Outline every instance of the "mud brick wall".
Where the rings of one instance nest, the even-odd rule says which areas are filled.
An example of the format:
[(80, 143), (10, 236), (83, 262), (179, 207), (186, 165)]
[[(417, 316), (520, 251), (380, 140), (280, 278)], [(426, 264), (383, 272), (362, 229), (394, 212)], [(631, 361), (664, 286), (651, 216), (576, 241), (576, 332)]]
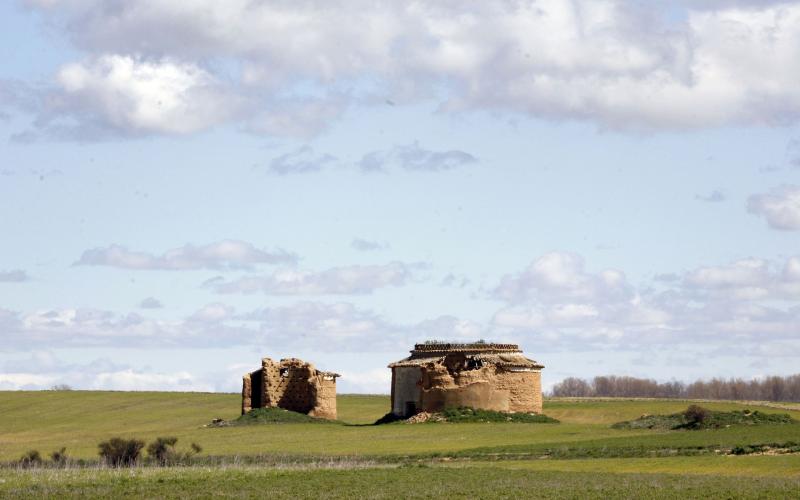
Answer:
[(269, 358), (263, 358), (261, 369), (243, 376), (242, 405), (243, 414), (253, 408), (268, 407), (278, 407), (322, 418), (336, 419), (336, 375), (318, 371), (313, 364), (294, 358), (286, 359), (276, 362)]

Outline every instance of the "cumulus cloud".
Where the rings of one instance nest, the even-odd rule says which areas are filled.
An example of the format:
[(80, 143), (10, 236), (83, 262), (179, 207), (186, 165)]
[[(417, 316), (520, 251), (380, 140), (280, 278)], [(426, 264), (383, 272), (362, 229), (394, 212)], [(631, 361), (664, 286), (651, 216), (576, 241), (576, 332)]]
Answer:
[(266, 276), (248, 276), (227, 282), (219, 280), (209, 283), (217, 293), (247, 293), (262, 292), (269, 295), (351, 295), (369, 294), (380, 288), (406, 285), (412, 278), (414, 265), (396, 262), (383, 265), (359, 265), (336, 267), (320, 272), (283, 269)]
[(791, 185), (785, 185), (773, 189), (768, 193), (752, 195), (748, 200), (748, 212), (765, 218), (770, 227), (781, 230), (796, 230), (800, 229), (800, 187)]
[(700, 267), (679, 275), (670, 273), (665, 279), (656, 278), (657, 287), (638, 287), (622, 282), (608, 290), (602, 277), (605, 272), (591, 273), (585, 270), (583, 260), (572, 254), (552, 253), (539, 258), (523, 272), (503, 278), (493, 295), (508, 302), (492, 318), (493, 331), (508, 336), (534, 337), (565, 348), (595, 349), (612, 344), (622, 347), (650, 345), (706, 344), (735, 341), (753, 348), (765, 340), (788, 339), (796, 335), (796, 325), (800, 319), (800, 258), (792, 257), (783, 262), (773, 262), (762, 259), (742, 259), (726, 265)]
[(69, 347), (96, 346), (128, 347), (185, 346), (205, 347), (250, 344), (252, 331), (230, 321), (233, 310), (218, 304), (210, 304), (186, 318), (171, 320), (154, 320), (135, 312), (123, 313), (96, 309), (76, 308), (47, 309), (28, 312), (22, 312), (0, 309), (0, 327), (5, 345), (23, 348), (38, 345)]
[(416, 142), (409, 145), (395, 147), (386, 151), (375, 151), (365, 154), (358, 164), (361, 170), (367, 172), (385, 171), (394, 166), (410, 171), (425, 171), (430, 172), (455, 169), (459, 167), (477, 162), (476, 158), (470, 154), (459, 150), (435, 151), (422, 148)]
[(685, 292), (714, 294), (729, 300), (739, 300), (750, 301), (760, 299), (800, 299), (800, 259), (796, 257), (790, 257), (782, 265), (762, 259), (751, 258), (738, 260), (728, 265), (702, 267), (685, 274), (683, 288)]
[(352, 304), (339, 302), (331, 304), (306, 301), (283, 307), (267, 307), (240, 316), (242, 320), (258, 322), (260, 333), (266, 341), (278, 344), (305, 347), (334, 346), (346, 351), (369, 349), (380, 350), (387, 347), (396, 348), (403, 343), (405, 336), (405, 328), (391, 323), (372, 311), (359, 309)]
[(596, 273), (586, 272), (583, 258), (576, 254), (563, 252), (551, 252), (536, 259), (522, 272), (504, 276), (492, 293), (494, 297), (513, 303), (519, 303), (528, 301), (543, 302), (555, 302), (567, 300), (584, 300), (609, 301), (623, 299), (632, 296), (632, 291), (623, 272), (616, 270), (607, 270)]
[(0, 283), (5, 282), (22, 282), (29, 281), (30, 278), (25, 270), (14, 269), (12, 270), (0, 270)]
[(27, 359), (13, 360), (0, 364), (0, 390), (36, 390), (49, 389), (56, 385), (66, 385), (74, 389), (93, 390), (163, 390), (186, 391), (213, 391), (218, 387), (187, 371), (167, 372), (145, 369), (135, 369), (129, 366), (116, 364), (107, 359), (101, 358), (88, 363), (77, 364), (65, 362), (49, 352), (35, 352)]
[[(800, 92), (795, 84), (800, 74), (800, 4), (765, 2), (685, 2), (684, 16), (675, 16), (675, 5), (636, 9), (624, 0), (538, 0), (468, 4), (456, 2), (419, 3), (409, 0), (377, 4), (366, 0), (337, 4), (316, 0), (298, 3), (200, 0), (187, 5), (165, 0), (115, 3), (92, 0), (50, 2), (30, 0), (52, 24), (60, 27), (79, 49), (94, 55), (90, 60), (65, 66), (58, 75), (59, 97), (74, 107), (73, 117), (86, 113), (126, 130), (168, 133), (182, 133), (208, 127), (227, 119), (239, 119), (263, 133), (302, 133), (335, 119), (348, 102), (385, 102), (410, 103), (433, 99), (441, 102), (440, 111), (498, 110), (554, 119), (590, 120), (607, 129), (675, 129), (743, 124), (787, 124), (800, 118)], [(197, 62), (212, 60), (233, 61), (239, 65), (235, 95), (250, 102), (241, 116), (230, 112), (230, 91), (218, 82), (225, 80)], [(286, 97), (272, 103), (257, 94), (269, 93)]]
[[(5, 347), (18, 350), (41, 349), (43, 345), (53, 349), (97, 347), (121, 349), (197, 348), (201, 349), (243, 346), (279, 345), (287, 349), (309, 349), (334, 346), (342, 351), (355, 351), (405, 348), (413, 329), (411, 325), (392, 323), (373, 311), (361, 309), (347, 302), (327, 303), (303, 301), (289, 305), (267, 307), (239, 313), (229, 304), (211, 303), (184, 317), (172, 319), (153, 319), (134, 312), (124, 313), (103, 310), (67, 308), (32, 311), (13, 311), (0, 308), (0, 332)], [(44, 361), (41, 365), (45, 370), (49, 364)], [(19, 370), (31, 372), (30, 367)], [(6, 369), (18, 369), (9, 365)]]
[(361, 238), (354, 238), (351, 242), (351, 247), (356, 250), (366, 252), (373, 251), (386, 250), (391, 246), (385, 242), (374, 241)]
[(269, 163), (269, 172), (280, 175), (297, 174), (316, 172), (320, 171), (336, 162), (336, 158), (328, 154), (316, 154), (312, 148), (306, 145), (291, 152), (279, 156), (275, 158)]
[(86, 250), (74, 265), (106, 266), (139, 270), (185, 270), (208, 269), (248, 269), (257, 264), (294, 264), (298, 259), (296, 255), (281, 249), (274, 250), (260, 249), (247, 242), (235, 240), (225, 240), (201, 246), (188, 245), (170, 250), (159, 256), (143, 252), (131, 251), (121, 245), (114, 245)]
[(225, 121), (236, 114), (241, 99), (224, 88), (217, 78), (196, 64), (183, 62), (166, 57), (153, 60), (124, 55), (103, 55), (81, 62), (68, 64), (60, 69), (56, 77), (57, 88), (49, 101), (51, 105), (41, 119), (57, 121), (67, 118), (80, 122), (93, 123), (125, 134), (144, 135), (153, 133), (170, 134), (184, 134), (202, 130)]

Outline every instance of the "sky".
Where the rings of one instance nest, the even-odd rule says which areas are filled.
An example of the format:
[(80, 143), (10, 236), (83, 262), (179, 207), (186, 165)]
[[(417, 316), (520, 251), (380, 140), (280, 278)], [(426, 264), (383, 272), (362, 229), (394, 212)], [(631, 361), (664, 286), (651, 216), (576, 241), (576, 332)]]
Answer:
[(565, 378), (611, 374), (685, 381), (714, 377), (757, 377), (797, 373), (800, 355), (800, 2), (709, 0), (686, 1), (542, 0), (467, 2), (272, 0), (7, 0), (0, 7), (0, 390), (45, 389), (61, 383), (77, 389), (239, 391), (242, 374), (259, 366), (261, 357), (298, 357), (340, 374), (339, 393), (389, 393), (389, 363), (405, 357), (415, 342), (429, 340), (517, 342), (529, 358), (542, 362), (545, 389)]

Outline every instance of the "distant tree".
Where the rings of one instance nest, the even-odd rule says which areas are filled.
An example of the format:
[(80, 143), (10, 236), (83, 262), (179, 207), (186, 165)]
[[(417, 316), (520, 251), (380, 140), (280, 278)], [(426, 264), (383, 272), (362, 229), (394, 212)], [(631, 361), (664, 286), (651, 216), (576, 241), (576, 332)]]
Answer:
[(73, 390), (72, 387), (66, 384), (56, 384), (51, 387), (52, 392), (53, 391), (69, 391)]
[(800, 402), (800, 374), (784, 377), (774, 376), (746, 381), (740, 378), (699, 380), (686, 384), (674, 381), (661, 383), (651, 379), (609, 375), (595, 377), (591, 382), (575, 377), (569, 377), (554, 385), (551, 394), (555, 396), (568, 397), (649, 397), (695, 399), (750, 400), (758, 400)]
[(555, 397), (587, 397), (592, 395), (592, 389), (588, 382), (581, 379), (573, 377), (569, 377), (554, 386), (552, 392)]

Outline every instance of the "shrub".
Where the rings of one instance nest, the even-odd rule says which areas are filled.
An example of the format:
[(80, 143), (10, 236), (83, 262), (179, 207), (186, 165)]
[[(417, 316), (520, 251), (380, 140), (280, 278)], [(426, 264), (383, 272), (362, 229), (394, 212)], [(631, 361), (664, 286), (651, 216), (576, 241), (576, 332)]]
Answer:
[(114, 437), (107, 441), (101, 442), (98, 446), (100, 455), (107, 465), (114, 467), (127, 466), (133, 465), (137, 462), (141, 451), (145, 444), (143, 441), (136, 439), (127, 439), (118, 437)]
[(166, 465), (169, 460), (175, 455), (175, 451), (174, 447), (178, 440), (176, 437), (158, 437), (156, 440), (149, 444), (147, 448), (148, 455), (158, 461), (162, 465)]
[(684, 412), (683, 414), (687, 421), (687, 426), (700, 427), (708, 420), (711, 415), (710, 411), (698, 405), (690, 405)]
[(198, 444), (194, 442), (190, 445), (191, 451), (181, 452), (174, 448), (179, 438), (173, 437), (159, 437), (148, 445), (147, 450), (148, 456), (156, 461), (163, 466), (172, 464), (176, 464), (189, 461), (193, 455), (202, 452), (202, 447)]
[(41, 464), (42, 460), (40, 454), (38, 450), (30, 450), (21, 457), (19, 461), (19, 465), (23, 467), (33, 467)]
[(66, 453), (66, 449), (67, 448), (63, 447), (59, 450), (53, 451), (50, 455), (51, 460), (54, 464), (59, 465), (63, 465), (67, 463), (68, 457)]

